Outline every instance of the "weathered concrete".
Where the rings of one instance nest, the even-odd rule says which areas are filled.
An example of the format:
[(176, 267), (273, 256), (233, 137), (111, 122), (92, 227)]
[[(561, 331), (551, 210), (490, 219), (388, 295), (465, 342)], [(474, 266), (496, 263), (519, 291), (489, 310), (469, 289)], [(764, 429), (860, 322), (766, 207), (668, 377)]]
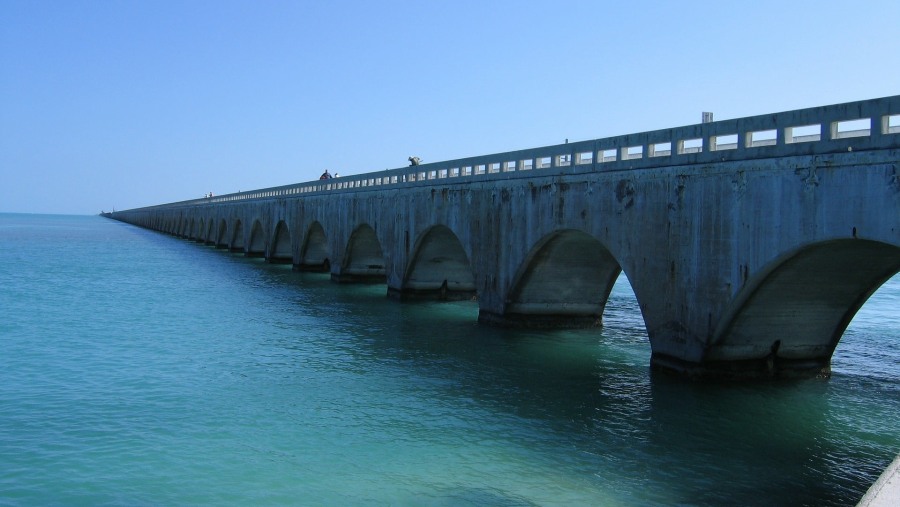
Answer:
[(752, 377), (827, 375), (831, 356), (846, 326), (871, 293), (900, 269), (900, 97), (886, 98), (417, 166), (370, 174), (118, 212), (113, 218), (280, 262), (291, 262), (297, 270), (326, 270), (339, 282), (386, 281), (389, 294), (400, 299), (428, 297), (446, 299), (478, 297), (481, 322), (521, 326), (587, 326), (599, 324), (611, 287), (620, 272), (626, 273), (638, 300), (651, 342), (654, 366), (700, 376)]

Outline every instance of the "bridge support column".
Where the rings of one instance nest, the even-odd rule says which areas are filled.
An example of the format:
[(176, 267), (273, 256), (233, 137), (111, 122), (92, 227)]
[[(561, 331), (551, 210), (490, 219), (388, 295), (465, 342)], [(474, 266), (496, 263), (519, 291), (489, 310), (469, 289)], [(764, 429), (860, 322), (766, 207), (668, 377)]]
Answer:
[(477, 298), (475, 288), (465, 287), (456, 287), (449, 284), (446, 279), (439, 287), (409, 287), (402, 289), (391, 287), (388, 288), (388, 296), (399, 301), (429, 300), (446, 301), (462, 301), (471, 300)]
[(557, 314), (529, 314), (509, 313), (502, 315), (481, 309), (478, 319), (479, 323), (512, 328), (537, 329), (577, 329), (602, 327), (602, 319), (601, 315)]
[(292, 270), (296, 272), (302, 272), (325, 273), (330, 272), (331, 268), (330, 261), (326, 258), (323, 262), (319, 263), (307, 263), (293, 264)]
[(382, 269), (381, 273), (376, 272), (368, 273), (355, 273), (351, 272), (345, 273), (331, 273), (331, 280), (334, 282), (344, 284), (360, 283), (377, 284), (386, 282), (386, 278)]
[(830, 359), (826, 358), (816, 359), (793, 359), (779, 358), (776, 353), (761, 358), (727, 361), (709, 361), (697, 363), (684, 360), (663, 354), (655, 353), (651, 355), (651, 368), (655, 371), (678, 375), (694, 379), (728, 380), (777, 379), (808, 378), (829, 378), (831, 373)]

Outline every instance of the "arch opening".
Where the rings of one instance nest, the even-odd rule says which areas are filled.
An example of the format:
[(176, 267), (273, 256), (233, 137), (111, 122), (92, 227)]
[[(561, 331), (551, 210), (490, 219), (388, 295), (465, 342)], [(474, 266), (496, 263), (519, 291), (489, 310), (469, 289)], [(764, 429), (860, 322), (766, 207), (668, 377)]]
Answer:
[(389, 295), (402, 300), (409, 299), (430, 299), (454, 301), (471, 299), (476, 296), (476, 286), (469, 259), (461, 243), (455, 233), (446, 226), (438, 225), (430, 228), (417, 241), (401, 287), (399, 291), (389, 290)]
[(246, 250), (246, 256), (251, 257), (265, 257), (266, 245), (265, 233), (259, 220), (255, 221), (251, 230), (249, 243)]
[(207, 245), (215, 245), (215, 223), (213, 219), (209, 219), (207, 223), (208, 224), (206, 232), (204, 236), (204, 243)]
[(290, 232), (286, 223), (282, 220), (277, 225), (275, 230), (272, 248), (267, 259), (268, 263), (287, 264), (293, 262), (293, 255), (291, 245), (291, 241)]
[(216, 248), (227, 248), (227, 222), (221, 218), (215, 240), (215, 244)]
[(241, 252), (245, 250), (245, 242), (242, 224), (241, 220), (237, 220), (235, 223), (234, 230), (232, 236), (230, 245), (229, 250), (233, 252)]
[(196, 228), (193, 235), (192, 239), (197, 242), (200, 243), (204, 242), (204, 237), (206, 233), (205, 226), (205, 220), (201, 218), (197, 224)]
[(606, 247), (591, 235), (578, 230), (564, 230), (552, 233), (536, 244), (519, 270), (506, 299), (504, 314), (500, 316), (488, 314), (480, 315), (478, 320), (516, 327), (547, 328), (565, 328), (594, 327), (602, 325), (602, 316), (611, 291), (622, 269), (620, 265)]
[(298, 263), (293, 266), (294, 271), (321, 272), (330, 272), (329, 250), (326, 236), (322, 225), (318, 222), (313, 222), (310, 226), (307, 232), (305, 241), (301, 251)]
[(331, 273), (332, 280), (341, 283), (382, 283), (386, 281), (383, 250), (374, 230), (371, 226), (364, 224), (355, 229), (351, 235), (342, 264), (340, 273)]
[(704, 357), (705, 369), (722, 367), (729, 370), (769, 377), (782, 376), (829, 376), (832, 354), (854, 316), (873, 293), (900, 270), (900, 248), (889, 244), (868, 240), (846, 239), (813, 244), (800, 249), (774, 262), (749, 279), (745, 287), (734, 300), (715, 332)]

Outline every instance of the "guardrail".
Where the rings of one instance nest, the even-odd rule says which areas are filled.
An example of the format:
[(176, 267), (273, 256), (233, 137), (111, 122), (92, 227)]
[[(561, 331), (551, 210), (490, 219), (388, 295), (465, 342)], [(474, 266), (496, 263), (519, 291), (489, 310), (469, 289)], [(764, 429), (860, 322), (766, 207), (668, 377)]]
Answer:
[(336, 192), (358, 192), (408, 186), (459, 184), (482, 179), (509, 179), (546, 175), (548, 169), (560, 168), (561, 174), (626, 170), (750, 159), (821, 154), (872, 149), (900, 148), (900, 95), (884, 98), (706, 123), (661, 130), (425, 164), (395, 169), (202, 198), (141, 208), (145, 210), (163, 207), (200, 205), (282, 197), (294, 197)]

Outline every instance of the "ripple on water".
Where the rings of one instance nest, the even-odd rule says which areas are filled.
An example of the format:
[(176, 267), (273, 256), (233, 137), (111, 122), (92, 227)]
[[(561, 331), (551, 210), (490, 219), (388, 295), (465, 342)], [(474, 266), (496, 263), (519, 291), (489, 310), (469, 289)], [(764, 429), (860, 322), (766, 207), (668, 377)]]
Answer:
[(327, 275), (304, 274), (94, 217), (31, 219), (0, 215), (0, 430), (0, 504), (92, 504), (523, 505), (844, 505), (854, 503), (900, 448), (897, 425), (900, 333), (896, 312), (900, 282), (892, 279), (855, 319), (836, 350), (832, 380), (738, 385), (699, 384), (649, 373), (650, 348), (638, 306), (623, 276), (612, 292), (601, 330), (526, 332), (476, 326), (477, 305), (473, 302), (400, 304), (386, 298), (383, 284), (357, 287), (332, 284)]

